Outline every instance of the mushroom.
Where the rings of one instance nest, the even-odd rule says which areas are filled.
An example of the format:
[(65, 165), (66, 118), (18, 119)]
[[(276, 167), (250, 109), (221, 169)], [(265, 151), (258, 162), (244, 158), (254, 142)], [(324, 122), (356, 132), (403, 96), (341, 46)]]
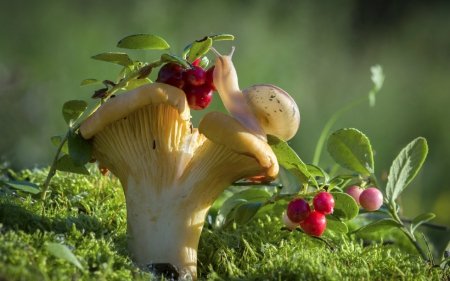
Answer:
[(220, 194), (233, 183), (242, 178), (263, 174), (268, 182), (277, 177), (279, 167), (276, 157), (268, 144), (249, 131), (233, 117), (217, 112), (211, 112), (205, 115), (200, 122), (198, 129), (192, 128), (190, 121), (190, 112), (183, 90), (161, 83), (153, 83), (136, 88), (107, 101), (81, 124), (80, 129), (81, 136), (92, 141), (94, 157), (120, 179), (126, 199), (127, 217), (128, 248), (134, 262), (143, 268), (150, 264), (169, 263), (177, 267), (181, 276), (189, 275), (195, 280), (197, 276), (197, 252), (200, 234), (209, 208)]
[[(247, 88), (242, 93), (237, 85), (237, 76), (232, 63), (231, 56), (218, 56), (214, 73), (214, 82), (225, 105), (232, 115), (216, 112), (209, 112), (200, 121), (197, 130), (190, 122), (190, 112), (184, 92), (180, 89), (166, 84), (158, 83), (146, 84), (108, 100), (81, 124), (80, 133), (86, 139), (90, 139), (93, 145), (93, 156), (116, 176), (120, 179), (126, 199), (127, 217), (128, 248), (133, 260), (138, 266), (152, 268), (154, 264), (169, 263), (176, 267), (181, 276), (189, 275), (197, 280), (197, 254), (199, 239), (208, 210), (221, 193), (234, 182), (243, 178), (262, 177), (262, 182), (270, 182), (277, 177), (279, 169), (278, 161), (266, 139), (268, 133), (289, 139), (295, 134), (299, 123), (299, 113), (294, 101), (282, 89), (269, 85), (259, 85)], [(276, 119), (283, 115), (285, 120)], [(290, 127), (286, 122), (293, 122)]]

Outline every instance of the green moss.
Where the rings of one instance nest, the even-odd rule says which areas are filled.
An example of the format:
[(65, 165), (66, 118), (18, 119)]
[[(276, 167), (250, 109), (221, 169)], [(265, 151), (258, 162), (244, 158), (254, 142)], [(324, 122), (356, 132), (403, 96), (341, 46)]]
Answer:
[[(45, 206), (38, 196), (32, 196), (18, 192), (13, 193), (3, 186), (0, 190), (0, 280), (152, 280), (152, 275), (141, 271), (133, 265), (126, 249), (126, 213), (123, 194), (117, 178), (103, 177), (92, 168), (93, 176), (85, 177), (60, 172), (52, 181), (52, 191)], [(336, 235), (327, 231), (325, 237), (335, 249), (330, 249), (325, 243), (296, 231), (291, 232), (282, 230), (282, 223), (277, 217), (267, 216), (250, 222), (246, 227), (217, 230), (206, 224), (201, 237), (198, 256), (199, 278), (211, 280), (387, 280), (393, 279), (422, 280), (449, 278), (450, 273), (431, 267), (416, 253), (402, 233), (391, 231), (384, 239), (384, 244), (378, 233), (364, 239), (373, 243), (368, 246), (359, 238)], [(69, 262), (55, 257), (47, 251), (45, 245), (51, 241), (68, 246), (84, 267), (82, 271)], [(11, 175), (16, 180), (29, 180), (36, 183), (43, 183), (47, 170), (26, 171)]]

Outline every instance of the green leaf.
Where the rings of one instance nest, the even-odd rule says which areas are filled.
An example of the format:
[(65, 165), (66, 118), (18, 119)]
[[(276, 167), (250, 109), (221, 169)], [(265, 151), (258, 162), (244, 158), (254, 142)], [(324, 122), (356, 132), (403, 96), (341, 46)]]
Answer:
[(90, 57), (93, 59), (112, 63), (124, 66), (132, 66), (133, 62), (126, 53), (112, 52), (108, 52), (110, 53), (103, 53), (92, 56)]
[(241, 205), (247, 203), (248, 203), (248, 201), (244, 199), (237, 199), (235, 200), (229, 201), (227, 200), (224, 202), (220, 208), (218, 213), (222, 215), (224, 218), (228, 218), (230, 214), (233, 214), (236, 209)]
[(330, 192), (333, 188), (337, 187), (342, 183), (344, 182), (344, 179), (338, 178), (334, 178), (334, 179), (330, 181), (328, 187), (327, 191)]
[(317, 166), (312, 164), (306, 164), (307, 169), (310, 174), (315, 177), (320, 177), (324, 178), (324, 181), (327, 182), (329, 181), (329, 176), (324, 170)]
[(204, 55), (209, 51), (211, 46), (212, 46), (212, 39), (208, 37), (205, 37), (204, 39), (196, 41), (191, 45), (188, 58), (189, 57), (188, 61), (192, 63), (194, 61), (198, 58)]
[(392, 202), (395, 201), (404, 189), (413, 179), (416, 175), (420, 169), (425, 159), (428, 152), (428, 148), (426, 140), (420, 137), (410, 143), (404, 148), (393, 162), (390, 169), (386, 191), (387, 198)]
[(87, 102), (80, 100), (72, 100), (65, 103), (64, 104), (62, 109), (62, 113), (65, 120), (69, 127), (72, 127), (73, 125), (86, 109), (87, 107)]
[(89, 175), (89, 171), (83, 166), (79, 166), (79, 167), (73, 165), (70, 159), (70, 156), (66, 154), (59, 158), (56, 164), (56, 168), (59, 172), (60, 171), (75, 173), (80, 174)]
[[(239, 204), (250, 202), (262, 202), (266, 200), (272, 196), (266, 191), (262, 189), (255, 188), (251, 188), (239, 192), (234, 194), (225, 201), (219, 211), (219, 213), (225, 217), (227, 217), (229, 213), (233, 211)], [(239, 203), (233, 203), (237, 201)]]
[(336, 163), (340, 164), (343, 167), (356, 172), (360, 174), (369, 175), (374, 172), (374, 164), (373, 155), (370, 143), (367, 137), (359, 131), (355, 129), (341, 129), (330, 135), (327, 145), (327, 150)]
[(96, 79), (90, 78), (92, 79), (87, 79), (83, 80), (80, 84), (80, 86), (83, 86), (93, 84), (103, 84), (103, 82), (101, 80), (97, 79)]
[(330, 230), (335, 232), (344, 233), (344, 234), (348, 232), (348, 228), (346, 224), (344, 223), (338, 218), (333, 215), (326, 215), (327, 224), (326, 229)]
[(117, 47), (121, 48), (132, 49), (147, 50), (151, 49), (162, 50), (166, 50), (170, 48), (169, 44), (165, 40), (158, 36), (147, 34), (137, 34), (135, 35), (127, 36), (118, 42)]
[(214, 41), (230, 40), (234, 40), (234, 36), (229, 34), (217, 34), (215, 35), (209, 36), (209, 38), (210, 38)]
[(398, 222), (391, 218), (386, 218), (371, 223), (360, 228), (350, 233), (353, 234), (357, 233), (359, 234), (376, 232), (381, 231), (385, 231), (389, 230), (393, 228), (401, 227), (401, 226)]
[(435, 214), (431, 213), (424, 213), (414, 218), (410, 226), (410, 232), (413, 234), (418, 226), (419, 226), (425, 222), (426, 222), (434, 218), (435, 216)]
[(146, 78), (143, 79), (134, 79), (128, 82), (125, 88), (123, 89), (127, 90), (131, 90), (140, 86), (151, 83), (153, 82), (150, 79)]
[[(57, 136), (52, 136), (51, 139), (52, 143), (57, 147), (58, 147), (60, 143), (64, 136), (62, 135), (55, 135)], [(65, 154), (69, 154), (68, 142), (66, 141), (63, 145), (62, 149), (60, 150)]]
[(203, 68), (206, 69), (209, 64), (210, 60), (209, 62), (209, 59), (205, 56), (201, 58), (201, 60), (198, 65)]
[(279, 164), (291, 172), (299, 179), (302, 184), (307, 184), (310, 178), (315, 181), (309, 172), (305, 164), (299, 157), (295, 152), (286, 142), (275, 136), (271, 135), (267, 135), (268, 143), (277, 157)]
[(246, 203), (241, 205), (236, 209), (235, 214), (235, 222), (240, 226), (242, 226), (249, 222), (256, 214), (261, 207), (263, 203), (261, 202), (254, 202), (252, 203)]
[(179, 64), (185, 68), (186, 69), (194, 69), (194, 66), (182, 58), (174, 55), (168, 54), (163, 54), (161, 57), (161, 63), (166, 63), (173, 62)]
[(358, 215), (359, 209), (359, 208), (355, 200), (349, 195), (345, 193), (337, 192), (333, 192), (331, 193), (334, 199), (335, 203), (333, 215), (341, 219), (342, 220), (350, 220)]
[(70, 263), (71, 263), (80, 269), (84, 271), (84, 269), (82, 265), (72, 252), (70, 251), (68, 247), (57, 243), (48, 243), (46, 246), (47, 251), (51, 253), (52, 255), (56, 257), (64, 260)]
[(0, 181), (0, 183), (7, 185), (12, 188), (28, 193), (34, 194), (38, 194), (42, 191), (39, 188), (39, 186), (33, 183), (24, 181)]
[(69, 153), (70, 159), (74, 166), (80, 167), (88, 163), (92, 156), (92, 146), (90, 142), (82, 137), (81, 135), (76, 133), (74, 130), (69, 130), (68, 143)]

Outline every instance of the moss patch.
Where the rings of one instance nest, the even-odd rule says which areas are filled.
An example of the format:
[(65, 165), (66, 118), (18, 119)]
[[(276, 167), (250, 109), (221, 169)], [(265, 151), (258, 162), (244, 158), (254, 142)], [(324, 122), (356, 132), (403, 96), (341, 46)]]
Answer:
[[(126, 212), (120, 184), (116, 178), (104, 177), (92, 167), (92, 176), (87, 177), (58, 172), (52, 181), (51, 193), (45, 206), (39, 197), (0, 187), (0, 280), (153, 280), (153, 276), (140, 270), (133, 265), (126, 249)], [(414, 280), (438, 280), (450, 278), (450, 272), (430, 267), (413, 249), (402, 233), (393, 231), (383, 236), (385, 242), (376, 234), (360, 239), (326, 232), (325, 237), (333, 249), (321, 241), (310, 237), (298, 231), (291, 232), (282, 230), (282, 221), (277, 216), (267, 216), (251, 222), (244, 227), (219, 230), (206, 224), (201, 237), (198, 256), (199, 278), (210, 280), (387, 280), (395, 279)], [(44, 245), (55, 242), (66, 245), (78, 259), (86, 271), (82, 271), (72, 264), (49, 253)], [(38, 184), (44, 181), (47, 170), (10, 172), (9, 177), (19, 181), (28, 180)]]

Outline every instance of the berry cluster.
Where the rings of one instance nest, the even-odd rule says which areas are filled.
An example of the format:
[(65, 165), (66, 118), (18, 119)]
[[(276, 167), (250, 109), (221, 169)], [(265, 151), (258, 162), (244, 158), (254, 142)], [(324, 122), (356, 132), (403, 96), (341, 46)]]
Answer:
[(205, 71), (205, 69), (198, 65), (201, 59), (198, 59), (193, 62), (194, 69), (185, 70), (181, 65), (171, 62), (162, 66), (158, 73), (158, 77), (156, 81), (174, 86), (180, 88), (185, 92), (187, 101), (191, 109), (196, 110), (200, 110), (206, 108), (210, 103), (212, 99), (213, 93), (216, 89), (213, 83), (213, 76), (214, 66)]
[(346, 191), (346, 193), (353, 197), (358, 205), (361, 205), (362, 208), (367, 211), (375, 211), (379, 209), (383, 203), (383, 196), (381, 192), (377, 188), (373, 187), (366, 188), (365, 191), (358, 186), (350, 186)]
[(333, 213), (333, 209), (335, 204), (333, 196), (327, 192), (321, 192), (314, 197), (312, 205), (314, 209), (312, 211), (308, 202), (301, 198), (294, 199), (289, 204), (286, 212), (283, 217), (283, 221), (287, 228), (291, 230), (296, 228), (299, 225), (306, 234), (314, 236), (321, 236), (325, 230), (327, 222), (326, 221), (325, 215)]

